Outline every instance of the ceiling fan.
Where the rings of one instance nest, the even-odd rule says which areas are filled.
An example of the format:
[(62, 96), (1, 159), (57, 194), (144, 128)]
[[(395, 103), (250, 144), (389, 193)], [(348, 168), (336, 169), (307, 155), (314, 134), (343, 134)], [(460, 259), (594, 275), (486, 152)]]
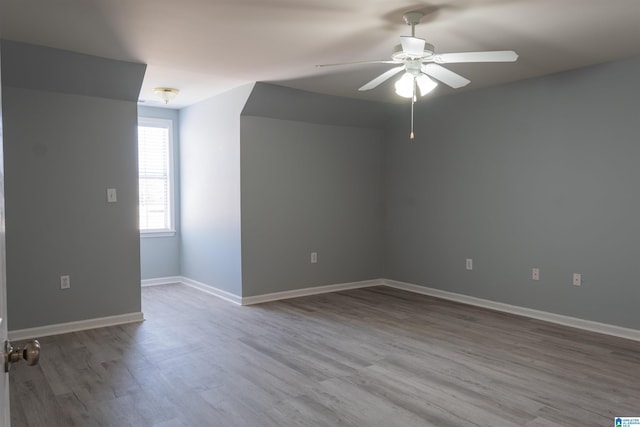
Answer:
[(318, 67), (376, 63), (395, 64), (399, 65), (388, 70), (370, 81), (357, 90), (362, 91), (367, 91), (375, 88), (392, 77), (404, 71), (404, 74), (395, 82), (395, 91), (400, 96), (412, 99), (412, 124), (411, 139), (413, 139), (413, 104), (416, 100), (418, 91), (422, 97), (436, 88), (437, 83), (434, 79), (455, 89), (465, 86), (470, 83), (468, 79), (442, 66), (441, 64), (458, 63), (491, 62), (515, 62), (518, 57), (517, 53), (511, 50), (448, 53), (436, 54), (434, 46), (428, 43), (424, 39), (415, 37), (415, 27), (425, 14), (417, 10), (403, 14), (406, 23), (411, 26), (411, 36), (401, 36), (401, 44), (395, 47), (391, 56), (391, 60), (367, 61), (333, 64), (323, 64)]

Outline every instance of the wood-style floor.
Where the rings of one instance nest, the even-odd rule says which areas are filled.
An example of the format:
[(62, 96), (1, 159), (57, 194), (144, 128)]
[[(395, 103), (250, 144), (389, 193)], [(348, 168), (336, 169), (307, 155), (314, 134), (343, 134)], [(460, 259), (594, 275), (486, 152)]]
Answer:
[(26, 426), (328, 426), (496, 426), (542, 427), (559, 426), (612, 426), (614, 416), (640, 416), (640, 343), (564, 327), (383, 287), (338, 292), (246, 307), (240, 307), (180, 284), (143, 288), (145, 322), (42, 338), (42, 359), (39, 367), (13, 366), (11, 374), (11, 410), (13, 427)]

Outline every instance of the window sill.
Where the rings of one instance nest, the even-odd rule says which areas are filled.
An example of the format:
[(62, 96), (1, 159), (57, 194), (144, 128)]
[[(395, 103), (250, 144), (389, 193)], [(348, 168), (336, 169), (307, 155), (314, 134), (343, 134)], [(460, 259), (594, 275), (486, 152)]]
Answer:
[(148, 238), (167, 237), (174, 237), (175, 235), (175, 230), (167, 230), (165, 231), (141, 231), (140, 234), (140, 238)]

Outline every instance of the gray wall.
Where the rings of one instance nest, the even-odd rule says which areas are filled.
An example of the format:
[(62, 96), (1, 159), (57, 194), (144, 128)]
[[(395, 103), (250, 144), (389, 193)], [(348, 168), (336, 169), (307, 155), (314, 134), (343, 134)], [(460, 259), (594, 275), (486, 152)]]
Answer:
[(181, 222), (181, 270), (183, 276), (237, 295), (242, 295), (241, 246), (240, 202), (240, 113), (254, 85), (245, 85), (181, 110), (180, 115)]
[[(242, 247), (243, 297), (316, 286), (351, 282), (380, 278), (384, 270), (383, 225), (383, 202), (382, 198), (384, 134), (380, 129), (390, 120), (392, 105), (312, 93), (270, 84), (257, 83), (243, 110), (241, 119)], [(318, 252), (318, 263), (310, 264), (310, 252)]]
[[(636, 58), (445, 98), (434, 99), (416, 105), (416, 140), (412, 143), (407, 140), (406, 118), (400, 117), (387, 142), (387, 180), (386, 277), (394, 279), (534, 309), (638, 329), (640, 324), (637, 308), (640, 292), (636, 266), (640, 239), (640, 199), (636, 196), (640, 173), (640, 155), (638, 110), (640, 59)], [(582, 273), (584, 282), (580, 288), (571, 285), (572, 272)], [(530, 280), (532, 266), (540, 268), (540, 282)], [(474, 271), (465, 271), (465, 257), (474, 259)]]
[(179, 157), (179, 110), (142, 106), (138, 106), (138, 117), (155, 118), (173, 120), (173, 151), (174, 187), (173, 191), (175, 223), (176, 232), (174, 236), (159, 237), (155, 236), (146, 236), (140, 238), (141, 275), (142, 279), (150, 279), (177, 276), (181, 275), (180, 266), (180, 180)]
[[(68, 53), (42, 47), (2, 42), (2, 56), (6, 210), (8, 321), (11, 330), (131, 313), (140, 312), (140, 267), (137, 211), (138, 199), (136, 129), (137, 121), (136, 101), (145, 66)], [(105, 87), (89, 75), (96, 67), (96, 62), (113, 71), (113, 75), (99, 73), (108, 88), (119, 87), (111, 93), (125, 99), (104, 98)], [(115, 187), (118, 192), (118, 203), (106, 203), (106, 187)], [(60, 290), (60, 275), (71, 276), (71, 289)], [(45, 67), (54, 78), (43, 78), (44, 73), (33, 70), (39, 66)], [(118, 87), (118, 81), (124, 77), (127, 81)]]
[[(382, 232), (382, 174), (383, 134), (377, 129), (316, 124), (259, 117), (242, 117), (241, 125), (242, 191), (242, 249), (243, 297), (315, 286), (381, 278), (383, 261)], [(318, 264), (310, 264), (311, 251), (318, 253)]]

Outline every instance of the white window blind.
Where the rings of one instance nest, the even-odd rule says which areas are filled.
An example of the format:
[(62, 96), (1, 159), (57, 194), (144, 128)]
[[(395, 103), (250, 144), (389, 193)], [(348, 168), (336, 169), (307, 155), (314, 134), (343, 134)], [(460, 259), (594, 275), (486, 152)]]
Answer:
[(139, 197), (140, 229), (142, 233), (160, 233), (173, 232), (172, 187), (171, 155), (172, 147), (172, 132), (170, 120), (140, 118), (138, 125)]

